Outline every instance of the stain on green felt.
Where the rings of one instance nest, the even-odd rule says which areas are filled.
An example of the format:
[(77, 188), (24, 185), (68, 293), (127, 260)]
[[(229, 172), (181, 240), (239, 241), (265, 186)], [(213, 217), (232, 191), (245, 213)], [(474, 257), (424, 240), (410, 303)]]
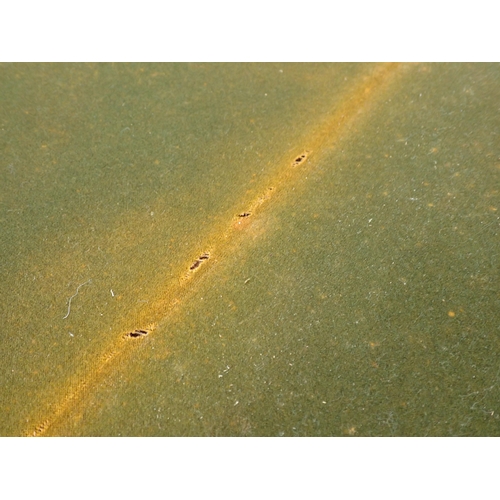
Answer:
[(499, 435), (498, 298), (498, 143), (491, 138), (499, 119), (486, 113), (498, 99), (498, 72), (491, 66), (423, 65), (393, 93), (333, 151), (317, 159), (317, 166), (268, 216), (272, 229), (236, 252), (218, 269), (217, 282), (206, 281), (176, 320), (161, 325), (129, 365), (107, 381), (98, 393), (89, 396), (87, 407), (92, 409), (60, 428), (60, 432), (81, 435), (342, 435), (351, 436)]

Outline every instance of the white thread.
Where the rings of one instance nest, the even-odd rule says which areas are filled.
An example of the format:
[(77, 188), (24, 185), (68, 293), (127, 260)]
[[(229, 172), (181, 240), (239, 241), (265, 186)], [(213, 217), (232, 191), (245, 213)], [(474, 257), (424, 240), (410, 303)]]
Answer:
[(77, 296), (80, 288), (84, 285), (91, 282), (91, 279), (89, 279), (89, 280), (84, 283), (83, 283), (78, 286), (75, 294), (69, 298), (68, 306), (68, 310), (67, 314), (62, 318), (65, 319), (69, 316), (71, 307), (71, 302), (73, 298)]

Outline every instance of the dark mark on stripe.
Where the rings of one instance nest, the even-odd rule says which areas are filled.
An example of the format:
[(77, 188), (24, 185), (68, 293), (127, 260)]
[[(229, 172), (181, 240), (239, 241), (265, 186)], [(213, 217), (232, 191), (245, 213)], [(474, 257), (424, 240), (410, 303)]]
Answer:
[(194, 270), (198, 268), (202, 263), (204, 261), (209, 259), (209, 255), (208, 253), (204, 253), (190, 266), (189, 270)]

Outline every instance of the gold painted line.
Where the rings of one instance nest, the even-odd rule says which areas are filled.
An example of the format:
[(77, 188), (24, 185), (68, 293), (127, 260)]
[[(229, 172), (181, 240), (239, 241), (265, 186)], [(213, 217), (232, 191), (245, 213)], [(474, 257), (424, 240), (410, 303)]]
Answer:
[(41, 424), (37, 425), (34, 429), (30, 429), (25, 435), (29, 437), (33, 436), (36, 437), (43, 436), (58, 419), (71, 408), (72, 404), (74, 404), (83, 397), (85, 391), (99, 376), (109, 364), (120, 353), (116, 351), (109, 351), (104, 355), (99, 358), (99, 362), (96, 369), (87, 375), (85, 379), (81, 380), (74, 384), (63, 398), (55, 407), (51, 416), (44, 420)]
[(366, 112), (369, 103), (375, 101), (375, 94), (390, 83), (396, 75), (402, 73), (401, 69), (409, 65), (383, 64), (374, 69), (371, 74), (361, 78), (361, 82), (348, 95), (337, 110), (306, 138), (307, 147), (300, 153), (282, 162), (282, 167), (273, 175), (263, 182), (263, 187), (259, 196), (249, 201), (244, 212), (237, 213), (232, 219), (214, 230), (203, 251), (194, 254), (186, 265), (177, 282), (169, 286), (158, 294), (159, 298), (151, 305), (140, 311), (135, 319), (136, 325), (148, 325), (122, 333), (119, 338), (114, 340), (104, 354), (93, 363), (93, 368), (81, 377), (74, 379), (68, 383), (69, 388), (65, 395), (53, 408), (51, 415), (40, 424), (29, 429), (25, 435), (30, 436), (44, 436), (80, 403), (84, 401), (87, 395), (108, 373), (118, 361), (122, 366), (148, 334), (154, 331), (159, 321), (163, 323), (170, 319), (196, 290), (204, 275), (215, 266), (238, 245), (247, 233), (258, 213), (267, 204), (281, 192), (292, 185), (297, 177), (303, 177), (307, 172), (307, 164), (311, 167), (310, 158), (328, 146), (334, 147), (341, 135), (349, 133), (347, 124), (357, 118), (362, 112)]

